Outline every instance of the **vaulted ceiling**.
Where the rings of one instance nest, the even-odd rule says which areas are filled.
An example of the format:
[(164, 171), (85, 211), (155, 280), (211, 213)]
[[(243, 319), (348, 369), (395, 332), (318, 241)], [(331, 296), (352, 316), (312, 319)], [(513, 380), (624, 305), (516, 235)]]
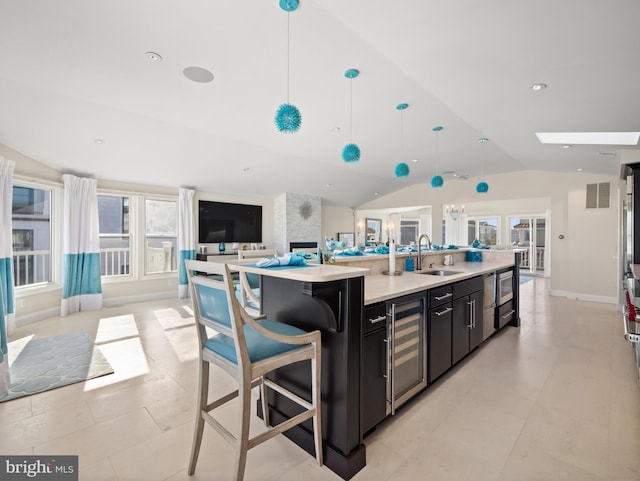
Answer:
[[(301, 0), (298, 10), (288, 14), (279, 7), (278, 0), (246, 0), (241, 2), (144, 0), (0, 0), (0, 142), (51, 167), (106, 179), (166, 186), (194, 186), (197, 190), (269, 197), (286, 191), (318, 195), (333, 205), (358, 206), (376, 196), (422, 182), (428, 201), (429, 179), (438, 171), (448, 183), (467, 177), (478, 180), (485, 174), (526, 170), (575, 171), (616, 174), (622, 157), (639, 146), (575, 145), (571, 148), (539, 143), (535, 132), (578, 131), (640, 131), (640, 3), (636, 0), (537, 0), (462, 0), (438, 2), (427, 0)], [(281, 134), (274, 125), (274, 112), (287, 98), (287, 79), (290, 101), (302, 111), (302, 128), (295, 134)], [(190, 65), (207, 69), (215, 76), (211, 83), (198, 83), (184, 77), (183, 70)], [(359, 162), (345, 163), (341, 158), (342, 148), (352, 140), (363, 151)], [(396, 179), (393, 168), (401, 161), (410, 165), (410, 176)], [(360, 75), (351, 81), (343, 75), (348, 68), (359, 69)], [(546, 90), (531, 90), (534, 83), (546, 83)], [(161, 61), (150, 60), (146, 52), (159, 53)], [(400, 113), (395, 105), (405, 102), (410, 107)], [(476, 141), (482, 135), (490, 140), (483, 144)], [(431, 128), (444, 127), (437, 135)]]

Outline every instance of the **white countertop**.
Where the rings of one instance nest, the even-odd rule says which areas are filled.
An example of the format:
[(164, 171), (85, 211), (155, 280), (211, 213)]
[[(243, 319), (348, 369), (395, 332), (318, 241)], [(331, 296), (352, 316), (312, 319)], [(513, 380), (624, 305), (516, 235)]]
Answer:
[(305, 282), (326, 282), (336, 280), (365, 276), (369, 274), (370, 269), (357, 267), (320, 264), (308, 264), (303, 267), (291, 267), (261, 268), (254, 265), (241, 264), (234, 262), (228, 262), (231, 270), (237, 270), (261, 275), (281, 278)]
[(399, 276), (389, 276), (381, 274), (366, 276), (365, 281), (364, 304), (366, 305), (385, 300), (462, 280), (515, 265), (513, 260), (493, 260), (495, 261), (472, 262), (459, 262), (452, 266), (436, 266), (440, 269), (459, 272), (459, 274), (444, 276), (438, 276), (418, 273), (421, 271), (409, 272), (404, 272)]

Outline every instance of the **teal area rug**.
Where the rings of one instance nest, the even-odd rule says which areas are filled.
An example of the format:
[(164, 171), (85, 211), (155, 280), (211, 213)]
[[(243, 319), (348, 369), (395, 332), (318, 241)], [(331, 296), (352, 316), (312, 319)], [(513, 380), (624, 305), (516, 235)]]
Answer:
[(9, 347), (11, 386), (7, 395), (0, 398), (0, 402), (6, 401), (109, 374), (114, 372), (111, 366), (90, 337), (84, 332), (78, 332), (50, 337), (30, 340), (11, 362), (11, 343)]
[(520, 275), (522, 276), (519, 276), (519, 284), (521, 284), (521, 285), (532, 280), (532, 277), (524, 276)]

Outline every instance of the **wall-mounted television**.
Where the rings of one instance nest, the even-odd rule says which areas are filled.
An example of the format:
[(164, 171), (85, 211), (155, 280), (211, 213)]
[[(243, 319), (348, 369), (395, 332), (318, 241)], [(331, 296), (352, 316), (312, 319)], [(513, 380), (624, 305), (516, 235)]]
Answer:
[(250, 205), (199, 200), (199, 213), (198, 217), (199, 227), (199, 243), (242, 242), (262, 242), (262, 206)]

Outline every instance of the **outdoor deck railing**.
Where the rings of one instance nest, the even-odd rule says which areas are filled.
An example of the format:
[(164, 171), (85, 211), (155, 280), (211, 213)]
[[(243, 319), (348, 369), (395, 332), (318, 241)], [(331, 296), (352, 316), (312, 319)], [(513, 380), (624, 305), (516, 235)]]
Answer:
[[(536, 252), (535, 267), (537, 271), (543, 271), (545, 262), (545, 247), (537, 247)], [(520, 259), (520, 263), (519, 268), (530, 269), (531, 265), (531, 260), (528, 250), (521, 253)]]
[[(51, 282), (50, 251), (46, 250), (32, 250), (30, 251), (17, 251), (13, 253), (14, 284), (16, 287)], [(125, 276), (130, 274), (130, 249), (127, 247), (123, 248), (106, 248), (100, 250), (100, 264), (102, 276)]]

